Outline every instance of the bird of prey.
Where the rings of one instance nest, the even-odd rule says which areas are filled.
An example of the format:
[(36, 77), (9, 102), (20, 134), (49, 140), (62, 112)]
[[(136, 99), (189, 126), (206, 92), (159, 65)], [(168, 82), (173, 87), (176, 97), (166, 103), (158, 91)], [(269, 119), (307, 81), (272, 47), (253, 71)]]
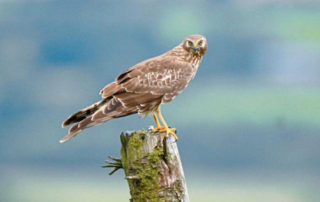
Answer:
[(189, 83), (194, 77), (196, 73), (203, 56), (207, 50), (207, 41), (205, 37), (201, 35), (190, 35), (183, 40), (180, 44), (162, 55), (146, 60), (131, 67), (117, 77), (115, 81), (105, 86), (100, 92), (102, 100), (94, 104), (75, 113), (62, 123), (62, 127), (73, 124), (68, 133), (60, 142), (60, 144), (74, 137), (84, 129), (118, 118), (137, 113), (143, 116), (152, 113), (156, 123), (156, 127), (151, 131), (156, 132), (165, 132), (168, 137), (171, 133), (177, 141), (178, 138), (175, 133), (176, 129), (169, 127), (162, 115), (160, 109), (161, 104), (167, 103), (173, 100)]

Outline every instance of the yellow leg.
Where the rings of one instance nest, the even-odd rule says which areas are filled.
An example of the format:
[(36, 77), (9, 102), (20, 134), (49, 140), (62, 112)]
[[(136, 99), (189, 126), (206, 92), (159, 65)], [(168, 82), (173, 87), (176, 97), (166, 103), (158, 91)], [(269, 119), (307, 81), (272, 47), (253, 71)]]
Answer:
[(160, 119), (163, 124), (163, 128), (162, 126), (160, 130), (157, 131), (162, 132), (166, 132), (167, 138), (169, 135), (169, 134), (173, 135), (176, 141), (178, 140), (178, 138), (175, 133), (176, 129), (174, 128), (169, 128), (161, 113), (160, 106), (159, 106), (156, 112), (157, 112), (158, 115)]
[(153, 116), (155, 120), (156, 124), (156, 128), (153, 129), (152, 132), (156, 132), (162, 129), (162, 126), (161, 126), (157, 116), (155, 112), (153, 112)]

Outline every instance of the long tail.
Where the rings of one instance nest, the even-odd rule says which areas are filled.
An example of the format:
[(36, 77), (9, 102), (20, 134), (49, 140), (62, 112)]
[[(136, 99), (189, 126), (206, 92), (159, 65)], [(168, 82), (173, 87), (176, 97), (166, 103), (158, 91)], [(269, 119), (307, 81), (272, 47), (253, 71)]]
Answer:
[(98, 120), (93, 120), (93, 115), (99, 111), (99, 109), (103, 108), (107, 103), (110, 99), (106, 98), (96, 103), (77, 112), (72, 115), (66, 120), (62, 123), (62, 127), (65, 127), (71, 124), (74, 124), (69, 130), (68, 134), (62, 139), (61, 138), (60, 143), (62, 143), (74, 137), (84, 129), (90, 127), (97, 125), (112, 119), (112, 117), (107, 116), (103, 117), (103, 119), (96, 121)]

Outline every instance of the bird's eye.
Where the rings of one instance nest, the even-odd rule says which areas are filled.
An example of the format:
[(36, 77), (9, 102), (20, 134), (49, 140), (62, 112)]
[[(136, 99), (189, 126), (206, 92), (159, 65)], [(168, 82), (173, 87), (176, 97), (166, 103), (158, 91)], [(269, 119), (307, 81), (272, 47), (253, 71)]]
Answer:
[(187, 46), (189, 46), (189, 47), (193, 45), (192, 41), (187, 41)]
[(197, 45), (202, 46), (203, 42), (202, 40), (197, 43), (199, 44)]

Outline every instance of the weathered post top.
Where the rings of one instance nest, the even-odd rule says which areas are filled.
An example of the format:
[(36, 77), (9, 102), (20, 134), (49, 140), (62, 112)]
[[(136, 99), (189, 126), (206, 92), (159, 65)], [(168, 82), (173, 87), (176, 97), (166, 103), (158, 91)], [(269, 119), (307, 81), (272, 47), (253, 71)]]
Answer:
[(150, 131), (142, 131), (122, 133), (121, 138), (122, 147), (121, 150), (121, 161), (113, 158), (114, 162), (108, 162), (107, 167), (123, 168), (129, 185), (131, 197), (130, 201), (136, 202), (155, 201), (176, 201), (189, 202), (189, 199), (184, 174), (178, 150), (177, 145), (173, 137), (166, 138), (166, 133), (153, 133)]

